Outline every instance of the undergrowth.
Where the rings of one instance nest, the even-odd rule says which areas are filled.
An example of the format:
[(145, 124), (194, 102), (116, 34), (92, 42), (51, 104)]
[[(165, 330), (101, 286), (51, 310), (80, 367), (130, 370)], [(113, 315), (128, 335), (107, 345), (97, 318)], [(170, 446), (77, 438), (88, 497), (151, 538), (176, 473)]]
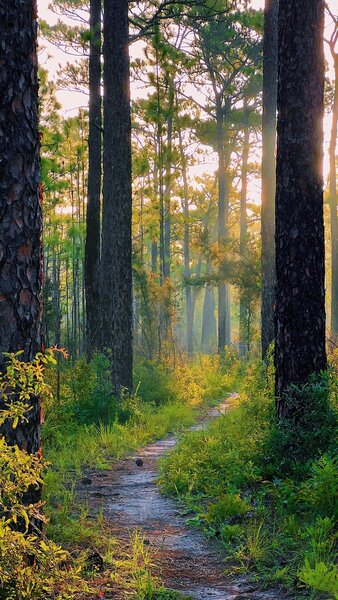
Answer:
[[(234, 363), (234, 357), (228, 354), (221, 365), (219, 357), (199, 357), (193, 365), (186, 360), (174, 365), (143, 361), (136, 364), (134, 373), (135, 393), (118, 400), (112, 394), (109, 372), (109, 363), (104, 356), (98, 355), (89, 363), (84, 360), (78, 361), (73, 365), (64, 362), (61, 366), (59, 399), (55, 396), (46, 402), (46, 417), (43, 429), (43, 444), (45, 456), (51, 465), (45, 474), (44, 499), (49, 520), (48, 535), (56, 543), (61, 543), (68, 549), (86, 551), (101, 556), (110, 573), (114, 574), (111, 585), (116, 585), (140, 600), (175, 600), (182, 597), (175, 592), (162, 588), (159, 580), (153, 576), (153, 567), (149, 551), (137, 533), (131, 541), (126, 553), (121, 554), (121, 550), (112, 538), (106, 525), (103, 513), (93, 519), (88, 506), (79, 504), (76, 494), (76, 481), (83, 476), (84, 469), (105, 469), (118, 459), (150, 442), (193, 425), (210, 404), (224, 397), (229, 388), (229, 365)], [(48, 379), (53, 389), (57, 389), (57, 369), (50, 369)]]
[[(209, 381), (189, 375), (191, 367), (181, 364), (178, 371), (186, 384), (182, 395), (173, 370), (156, 365), (141, 364), (140, 372), (148, 374), (132, 396), (126, 394), (119, 402), (112, 396), (106, 359), (98, 356), (89, 365), (83, 361), (63, 368), (59, 378), (56, 374), (61, 362), (55, 359), (51, 350), (44, 355), (40, 353), (33, 362), (28, 364), (20, 361), (20, 353), (8, 355), (8, 371), (0, 377), (1, 404), (0, 425), (15, 429), (26, 422), (31, 400), (43, 398), (46, 411), (44, 432), (46, 462), (40, 451), (31, 455), (15, 446), (9, 446), (4, 437), (0, 437), (0, 598), (7, 600), (59, 600), (100, 597), (108, 591), (123, 593), (138, 600), (179, 600), (181, 594), (164, 588), (155, 573), (152, 556), (141, 535), (136, 531), (124, 550), (111, 535), (110, 524), (106, 522), (102, 511), (93, 519), (86, 504), (79, 505), (75, 490), (76, 480), (86, 465), (104, 469), (111, 461), (152, 440), (192, 424), (201, 410), (206, 394), (213, 392)], [(208, 360), (203, 362), (207, 373), (217, 382), (216, 393), (227, 386), (218, 370), (217, 361)], [(43, 501), (27, 504), (27, 492), (43, 487)], [(148, 388), (158, 391), (150, 401), (146, 401)], [(53, 397), (52, 389), (59, 390), (59, 398)], [(156, 385), (156, 377), (162, 378), (162, 384)]]
[[(162, 460), (160, 481), (163, 491), (179, 497), (193, 514), (188, 522), (203, 529), (207, 535), (219, 539), (224, 549), (227, 567), (232, 572), (251, 571), (253, 576), (268, 584), (278, 584), (298, 590), (298, 594), (307, 593), (313, 598), (338, 598), (338, 572), (336, 564), (338, 480), (337, 476), (338, 458), (334, 434), (337, 405), (337, 375), (332, 373), (300, 390), (307, 399), (307, 422), (276, 427), (273, 391), (273, 368), (260, 364), (249, 365), (241, 385), (236, 373), (236, 388), (241, 397), (240, 404), (204, 430), (186, 434), (175, 450)], [(331, 405), (327, 400), (328, 389)], [(309, 420), (312, 428), (309, 436)]]

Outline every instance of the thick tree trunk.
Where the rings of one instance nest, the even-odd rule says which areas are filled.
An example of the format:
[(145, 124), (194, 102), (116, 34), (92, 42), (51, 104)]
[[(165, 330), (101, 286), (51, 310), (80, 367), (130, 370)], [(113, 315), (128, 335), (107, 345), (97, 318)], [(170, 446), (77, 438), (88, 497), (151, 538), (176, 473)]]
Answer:
[(267, 351), (275, 336), (274, 327), (275, 281), (275, 200), (276, 178), (275, 171), (276, 165), (275, 158), (276, 136), (277, 73), (278, 65), (278, 0), (265, 0), (264, 41), (263, 96), (262, 147), (262, 198), (261, 221), (262, 249), (262, 291), (261, 324), (262, 355), (265, 359)]
[(333, 50), (333, 55), (335, 67), (335, 88), (334, 103), (332, 117), (332, 123), (330, 145), (330, 210), (331, 232), (331, 252), (332, 262), (331, 273), (332, 277), (331, 296), (331, 335), (335, 338), (338, 334), (338, 233), (337, 210), (337, 186), (336, 163), (336, 153), (338, 122), (338, 54)]
[(122, 387), (132, 391), (132, 323), (133, 319), (132, 300), (132, 260), (131, 233), (132, 203), (130, 90), (128, 32), (128, 0), (105, 0), (104, 5), (104, 167), (103, 190), (102, 251), (101, 310), (104, 346), (110, 351), (113, 389), (119, 394)]
[(85, 279), (86, 301), (86, 349), (88, 357), (92, 356), (93, 351), (97, 350), (100, 346), (99, 334), (100, 330), (99, 293), (100, 251), (100, 212), (102, 144), (101, 67), (101, 8), (102, 0), (90, 0), (90, 28), (91, 34), (89, 64), (89, 128), (88, 151), (88, 191), (85, 250)]
[(323, 32), (324, 20), (324, 0), (282, 0), (279, 9), (279, 60), (277, 182), (276, 205), (276, 332), (276, 391), (278, 416), (288, 418), (293, 410), (285, 394), (293, 384), (304, 385), (312, 373), (317, 373), (326, 368), (325, 328), (323, 189), (322, 165), (323, 157), (323, 108), (324, 74)]
[[(240, 254), (243, 259), (247, 254), (247, 198), (248, 176), (248, 166), (250, 142), (250, 130), (247, 122), (248, 118), (248, 113), (245, 109), (245, 124), (243, 145), (242, 160), (241, 187), (240, 214)], [(239, 331), (239, 351), (241, 356), (245, 356), (248, 350), (250, 340), (248, 338), (248, 327), (249, 309), (248, 302), (244, 289), (240, 294), (240, 308)]]
[[(0, 2), (0, 59), (1, 63), (0, 78), (0, 156), (0, 208), (1, 212), (0, 237), (0, 369), (5, 369), (6, 359), (3, 353), (24, 350), (19, 359), (30, 362), (41, 349), (41, 314), (42, 306), (41, 281), (41, 210), (39, 194), (39, 177), (38, 92), (36, 43), (37, 26), (36, 21), (36, 2), (32, 0), (13, 0), (9, 3)], [(5, 424), (0, 433), (4, 435), (9, 443), (15, 444), (33, 454), (40, 448), (40, 403), (38, 398), (31, 398), (31, 409), (27, 414), (28, 422), (20, 423), (14, 431), (9, 424)]]

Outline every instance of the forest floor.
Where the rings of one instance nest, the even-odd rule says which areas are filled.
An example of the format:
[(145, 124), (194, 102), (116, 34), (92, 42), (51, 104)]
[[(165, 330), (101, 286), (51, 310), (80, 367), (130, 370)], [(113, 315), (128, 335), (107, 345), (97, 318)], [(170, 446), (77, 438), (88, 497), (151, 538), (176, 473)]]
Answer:
[[(280, 589), (266, 590), (260, 589), (246, 577), (230, 577), (224, 574), (224, 564), (220, 547), (217, 542), (208, 540), (201, 532), (186, 523), (189, 516), (176, 500), (163, 496), (157, 486), (159, 459), (174, 448), (178, 440), (174, 435), (140, 448), (137, 453), (115, 463), (112, 468), (105, 471), (90, 469), (86, 470), (77, 487), (77, 501), (87, 505), (89, 515), (95, 519), (99, 513), (103, 515), (104, 527), (118, 543), (121, 548), (121, 557), (135, 554), (135, 536), (142, 548), (141, 552), (149, 553), (149, 559), (151, 575), (159, 578), (168, 589), (175, 590), (194, 600), (233, 600), (239, 598), (255, 600), (277, 600), (288, 597)], [(231, 406), (237, 394), (232, 394), (217, 408), (211, 409), (205, 419), (192, 429), (202, 428), (209, 422), (227, 411)], [(119, 584), (106, 586), (102, 580), (102, 593), (98, 597), (107, 599), (124, 600), (130, 596), (126, 590), (119, 589)], [(163, 595), (163, 598), (175, 597)]]

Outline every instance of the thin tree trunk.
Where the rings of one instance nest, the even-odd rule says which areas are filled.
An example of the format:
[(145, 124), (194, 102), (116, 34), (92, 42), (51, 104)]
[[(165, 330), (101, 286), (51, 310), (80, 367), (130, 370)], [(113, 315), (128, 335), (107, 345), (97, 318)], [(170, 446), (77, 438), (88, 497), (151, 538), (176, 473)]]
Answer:
[(66, 339), (67, 349), (69, 349), (70, 345), (70, 329), (69, 308), (69, 260), (67, 256), (66, 261), (66, 279), (65, 283), (66, 289)]
[(186, 281), (185, 288), (186, 314), (186, 349), (188, 354), (193, 355), (193, 335), (194, 313), (194, 305), (191, 286), (188, 282), (191, 276), (190, 261), (190, 237), (189, 214), (189, 196), (186, 159), (184, 153), (184, 151), (181, 131), (179, 132), (180, 155), (182, 168), (183, 186), (183, 205), (184, 227), (184, 276)]
[(156, 240), (152, 240), (151, 245), (151, 269), (153, 274), (156, 274), (158, 269), (157, 270), (158, 250), (158, 244)]
[(264, 45), (263, 52), (264, 56), (263, 79), (263, 110), (262, 133), (262, 197), (261, 220), (262, 252), (262, 294), (261, 317), (261, 332), (262, 354), (264, 360), (270, 345), (275, 338), (274, 323), (275, 283), (275, 201), (276, 179), (275, 171), (276, 167), (275, 155), (276, 143), (277, 76), (278, 64), (278, 0), (265, 0), (264, 27)]
[[(202, 325), (201, 348), (202, 353), (207, 354), (213, 353), (214, 349), (212, 346), (212, 340), (216, 340), (216, 330), (215, 307), (215, 290), (213, 286), (207, 284), (205, 288), (205, 293), (203, 307)], [(210, 264), (207, 268), (207, 274), (211, 273), (210, 272)]]
[[(240, 254), (243, 260), (247, 254), (247, 198), (248, 176), (248, 166), (250, 143), (250, 132), (248, 124), (248, 113), (246, 104), (245, 102), (244, 115), (245, 122), (242, 159), (241, 188), (240, 213)], [(240, 294), (240, 309), (239, 332), (239, 351), (241, 356), (245, 356), (248, 351), (249, 342), (248, 335), (248, 315), (249, 311), (248, 302), (244, 289)]]
[[(229, 183), (226, 170), (228, 165), (228, 161), (230, 157), (226, 157), (224, 134), (224, 119), (223, 110), (218, 100), (217, 102), (217, 142), (218, 164), (218, 240), (220, 252), (224, 252), (224, 246), (227, 236), (227, 232), (229, 193)], [(228, 294), (227, 286), (224, 280), (225, 274), (221, 266), (218, 274), (220, 279), (218, 289), (218, 349), (219, 353), (223, 352), (226, 345), (230, 344), (230, 322)]]
[[(324, 0), (282, 0), (279, 9), (279, 52), (278, 127), (276, 219), (276, 372), (277, 415), (286, 419), (293, 415), (294, 408), (288, 400), (287, 394), (293, 384), (300, 385), (307, 383), (312, 373), (318, 373), (326, 368), (325, 325), (323, 190), (322, 164), (323, 160), (324, 64), (323, 39), (324, 13)], [(303, 411), (300, 404), (297, 408), (298, 414)]]
[(94, 351), (100, 347), (99, 335), (100, 331), (99, 286), (100, 256), (100, 197), (101, 193), (102, 129), (101, 74), (101, 8), (102, 0), (90, 0), (90, 25), (91, 37), (89, 63), (89, 128), (88, 151), (89, 155), (88, 168), (88, 193), (86, 231), (85, 254), (86, 327), (86, 351), (89, 359)]
[(333, 54), (335, 69), (335, 88), (334, 103), (332, 115), (332, 123), (330, 145), (330, 210), (331, 232), (331, 256), (332, 260), (331, 273), (332, 277), (331, 296), (331, 335), (335, 338), (338, 334), (338, 233), (337, 210), (337, 190), (336, 167), (336, 154), (338, 114), (338, 54), (333, 50)]
[(103, 190), (102, 253), (101, 306), (103, 344), (111, 353), (111, 362), (112, 382), (115, 393), (120, 394), (122, 387), (132, 391), (132, 322), (133, 324), (131, 231), (132, 209), (131, 134), (129, 61), (128, 0), (105, 0), (104, 5), (104, 167)]
[(168, 99), (169, 105), (168, 109), (167, 128), (167, 142), (165, 164), (165, 173), (164, 182), (165, 184), (163, 200), (164, 204), (164, 278), (170, 278), (171, 262), (171, 257), (170, 253), (171, 247), (171, 195), (172, 177), (171, 173), (172, 169), (172, 149), (173, 127), (174, 95), (174, 84), (171, 80), (169, 86)]
[[(20, 360), (31, 361), (42, 346), (42, 326), (41, 322), (42, 302), (41, 267), (42, 263), (41, 248), (41, 210), (39, 194), (40, 169), (39, 164), (38, 107), (38, 90), (36, 40), (37, 31), (36, 14), (36, 2), (32, 0), (13, 0), (9, 3), (0, 2), (0, 59), (1, 63), (0, 86), (1, 173), (0, 182), (0, 208), (1, 214), (0, 235), (0, 367), (3, 372), (7, 363), (4, 353), (21, 351)], [(27, 413), (27, 421), (20, 422), (15, 430), (10, 423), (4, 423), (0, 432), (10, 444), (15, 444), (31, 453), (37, 452), (40, 447), (40, 398), (30, 398), (31, 409)], [(33, 490), (31, 500), (35, 500), (39, 493)]]

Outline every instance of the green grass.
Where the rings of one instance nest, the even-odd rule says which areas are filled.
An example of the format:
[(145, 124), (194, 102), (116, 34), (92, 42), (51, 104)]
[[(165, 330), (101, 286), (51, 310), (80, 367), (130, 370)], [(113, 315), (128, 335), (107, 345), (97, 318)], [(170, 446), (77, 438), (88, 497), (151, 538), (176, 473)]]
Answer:
[[(135, 369), (136, 394), (117, 401), (112, 395), (109, 377), (109, 365), (104, 357), (98, 355), (90, 364), (81, 359), (73, 366), (64, 365), (62, 369), (60, 400), (53, 399), (47, 404), (46, 421), (43, 430), (43, 444), (45, 457), (50, 464), (44, 476), (44, 499), (49, 520), (48, 534), (51, 539), (72, 550), (94, 551), (103, 556), (109, 572), (117, 577), (115, 584), (131, 593), (139, 600), (177, 600), (182, 597), (179, 593), (165, 589), (152, 573), (152, 558), (137, 532), (130, 542), (127, 554), (121, 556), (121, 548), (111, 536), (102, 514), (89, 519), (89, 506), (79, 505), (75, 490), (76, 481), (82, 476), (84, 468), (105, 469), (128, 454), (153, 441), (164, 437), (171, 433), (181, 432), (193, 425), (207, 409), (209, 405), (224, 397), (229, 388), (228, 364), (221, 370), (218, 358), (201, 357), (194, 365), (182, 363), (174, 369), (155, 363), (141, 362)], [(55, 388), (55, 371), (49, 371), (49, 383)]]
[[(189, 523), (201, 527), (207, 535), (216, 537), (222, 542), (228, 570), (250, 572), (268, 585), (278, 584), (310, 593), (312, 598), (338, 598), (338, 586), (336, 562), (337, 535), (335, 529), (337, 521), (338, 479), (338, 457), (333, 435), (334, 414), (330, 408), (325, 412), (323, 387), (318, 390), (318, 381), (306, 396), (318, 404), (320, 412), (317, 418), (312, 414), (315, 425), (312, 437), (278, 430), (275, 424), (271, 368), (267, 375), (262, 364), (249, 367), (240, 389), (242, 400), (239, 407), (232, 410), (204, 430), (186, 434), (173, 452), (162, 460), (160, 483), (164, 492), (179, 497), (195, 515)], [(337, 376), (331, 376), (331, 400), (337, 404)], [(295, 451), (291, 460), (286, 460), (286, 444), (292, 443)], [(320, 451), (312, 455), (316, 434), (323, 442)], [(301, 438), (305, 460), (301, 460), (301, 448), (294, 445)]]

